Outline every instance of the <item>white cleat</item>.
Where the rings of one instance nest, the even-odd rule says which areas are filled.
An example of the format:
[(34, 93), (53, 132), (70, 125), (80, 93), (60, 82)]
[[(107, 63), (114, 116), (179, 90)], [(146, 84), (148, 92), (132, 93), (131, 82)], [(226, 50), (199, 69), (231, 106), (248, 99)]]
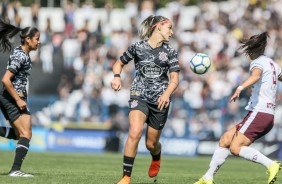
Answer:
[(11, 171), (8, 175), (8, 176), (15, 177), (35, 177), (31, 174), (28, 174), (23, 172), (19, 170), (17, 171)]

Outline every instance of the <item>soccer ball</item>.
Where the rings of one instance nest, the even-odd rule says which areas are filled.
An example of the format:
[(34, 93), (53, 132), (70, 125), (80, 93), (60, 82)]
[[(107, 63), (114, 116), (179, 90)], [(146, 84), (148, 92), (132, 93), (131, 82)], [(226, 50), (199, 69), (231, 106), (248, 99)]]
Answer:
[(206, 73), (209, 69), (211, 65), (211, 62), (209, 58), (206, 54), (201, 53), (197, 53), (190, 61), (190, 67), (193, 72), (197, 74), (201, 74), (199, 75)]

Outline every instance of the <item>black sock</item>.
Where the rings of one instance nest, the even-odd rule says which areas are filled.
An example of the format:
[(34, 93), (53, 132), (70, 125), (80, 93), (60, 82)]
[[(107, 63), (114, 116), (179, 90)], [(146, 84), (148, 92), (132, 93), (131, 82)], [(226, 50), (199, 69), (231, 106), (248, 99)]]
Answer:
[(14, 139), (15, 140), (17, 139), (17, 135), (15, 133), (14, 129), (10, 127), (0, 127), (0, 136), (3, 137), (10, 139)]
[(134, 157), (130, 157), (124, 156), (123, 167), (123, 176), (125, 176), (125, 175), (130, 177), (131, 175), (132, 170), (135, 157), (134, 159)]
[(29, 148), (29, 144), (30, 140), (24, 137), (20, 137), (18, 142), (16, 146), (15, 158), (14, 161), (11, 171), (13, 171), (20, 170), (21, 168), (22, 163), (27, 153)]
[(153, 155), (151, 152), (151, 154), (153, 161), (159, 161), (161, 156), (161, 150), (160, 153), (156, 155)]

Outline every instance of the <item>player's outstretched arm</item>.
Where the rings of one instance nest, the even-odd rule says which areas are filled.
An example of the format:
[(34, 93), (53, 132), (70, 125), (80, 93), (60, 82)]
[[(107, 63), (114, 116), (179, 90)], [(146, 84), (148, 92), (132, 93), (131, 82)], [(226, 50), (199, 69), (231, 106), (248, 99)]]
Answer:
[(230, 102), (234, 101), (234, 103), (239, 96), (242, 90), (251, 86), (257, 82), (260, 78), (262, 73), (262, 70), (258, 68), (254, 68), (252, 71), (251, 75), (243, 84), (238, 87), (230, 99)]

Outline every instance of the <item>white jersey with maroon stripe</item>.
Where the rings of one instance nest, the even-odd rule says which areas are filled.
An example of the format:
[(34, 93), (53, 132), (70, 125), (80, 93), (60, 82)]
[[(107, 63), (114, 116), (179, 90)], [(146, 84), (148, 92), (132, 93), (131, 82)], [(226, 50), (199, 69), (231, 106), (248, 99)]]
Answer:
[(275, 100), (277, 89), (277, 85), (278, 79), (281, 75), (281, 69), (271, 58), (264, 56), (260, 56), (260, 57), (256, 59), (251, 62), (249, 71), (251, 72), (254, 68), (258, 68), (263, 71), (262, 72), (260, 79), (252, 86), (252, 91), (250, 99), (247, 106), (246, 105), (246, 110), (253, 111), (263, 112), (271, 114), (274, 114), (275, 107), (276, 105)]

